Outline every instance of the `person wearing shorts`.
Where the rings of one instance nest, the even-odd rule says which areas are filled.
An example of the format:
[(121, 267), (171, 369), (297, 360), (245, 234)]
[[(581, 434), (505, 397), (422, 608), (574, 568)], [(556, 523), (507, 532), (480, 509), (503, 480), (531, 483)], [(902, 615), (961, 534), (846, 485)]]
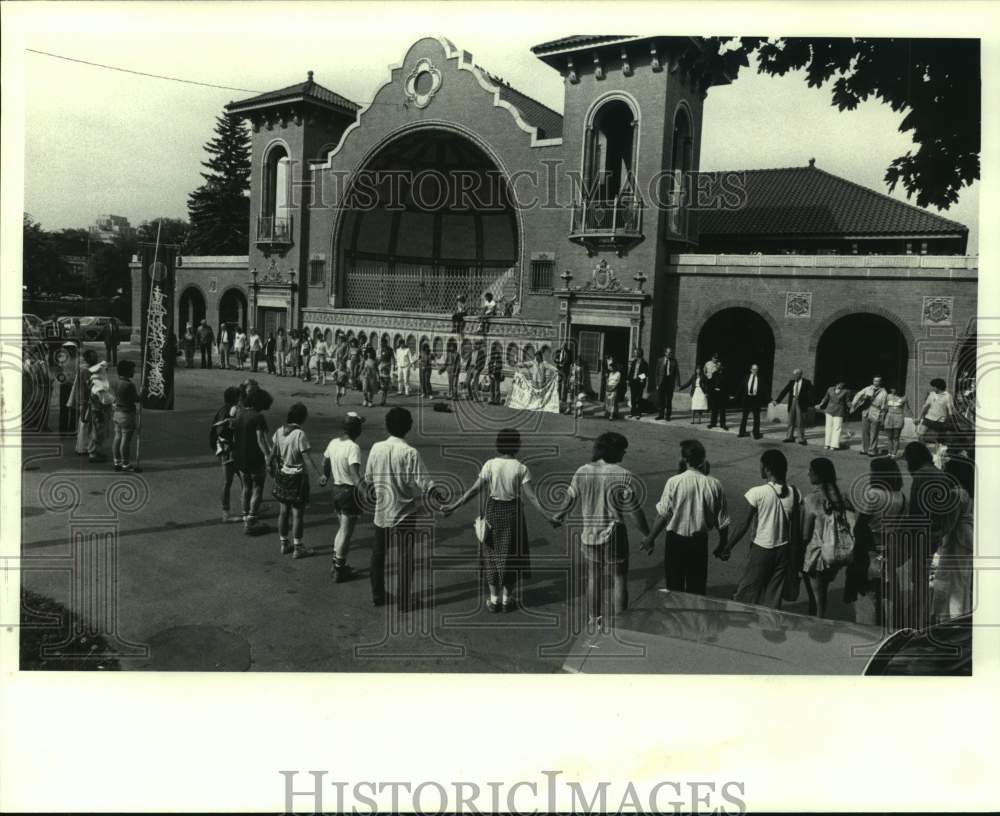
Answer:
[(338, 583), (349, 580), (354, 573), (346, 562), (351, 540), (357, 520), (361, 514), (359, 492), (362, 483), (361, 450), (357, 442), (364, 425), (364, 418), (352, 411), (348, 413), (343, 422), (343, 433), (329, 443), (324, 453), (323, 462), (324, 476), (320, 484), (332, 481), (333, 504), (337, 514), (339, 524), (334, 543), (334, 552), (331, 571), (334, 581)]
[(566, 505), (554, 515), (553, 522), (560, 523), (577, 502), (580, 506), (580, 549), (586, 566), (587, 582), (588, 623), (592, 626), (605, 626), (614, 613), (622, 613), (628, 606), (627, 581), (629, 562), (629, 545), (626, 525), (629, 520), (647, 537), (650, 530), (639, 500), (635, 476), (620, 465), (628, 446), (628, 441), (623, 435), (607, 431), (594, 441), (591, 462), (578, 468), (568, 487)]

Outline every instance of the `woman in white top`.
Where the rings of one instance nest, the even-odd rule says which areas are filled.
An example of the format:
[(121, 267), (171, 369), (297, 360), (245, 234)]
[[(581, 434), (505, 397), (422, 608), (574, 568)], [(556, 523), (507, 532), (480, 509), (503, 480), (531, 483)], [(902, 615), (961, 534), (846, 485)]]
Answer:
[[(310, 555), (311, 551), (302, 543), (305, 507), (309, 497), (310, 489), (306, 463), (313, 469), (323, 485), (326, 481), (310, 454), (310, 444), (301, 427), (306, 421), (308, 414), (306, 406), (300, 402), (292, 405), (287, 416), (287, 422), (275, 432), (272, 442), (270, 462), (272, 470), (272, 493), (280, 506), (278, 522), (278, 529), (282, 555), (291, 553), (295, 559)], [(289, 545), (289, 530), (290, 526), (294, 544)]]
[(838, 521), (844, 522), (847, 511), (852, 509), (841, 493), (837, 483), (836, 469), (830, 459), (819, 456), (810, 462), (808, 475), (814, 490), (803, 500), (802, 525), (802, 540), (805, 546), (802, 568), (809, 597), (808, 614), (823, 618), (827, 617), (827, 603), (829, 587), (837, 576), (843, 563), (829, 563), (825, 557), (823, 543), (829, 542), (837, 535)]
[(334, 544), (334, 553), (331, 573), (336, 583), (348, 580), (354, 574), (347, 562), (347, 556), (356, 522), (362, 512), (358, 494), (363, 480), (361, 465), (361, 450), (356, 441), (363, 429), (364, 418), (352, 411), (344, 419), (342, 434), (329, 443), (324, 453), (324, 477), (321, 481), (322, 486), (328, 479), (333, 481), (333, 503), (338, 516), (339, 525)]
[(485, 489), (487, 496), (482, 517), (487, 525), (481, 548), (481, 569), (486, 577), (490, 596), (486, 605), (489, 612), (510, 611), (516, 607), (515, 592), (518, 574), (523, 578), (530, 577), (530, 566), (527, 531), (521, 497), (523, 492), (541, 514), (545, 513), (532, 486), (529, 468), (515, 458), (520, 448), (520, 434), (515, 429), (503, 429), (497, 434), (496, 449), (499, 455), (485, 463), (475, 483), (455, 502), (442, 508), (443, 515), (449, 515)]
[(951, 395), (947, 392), (945, 381), (939, 377), (930, 381), (931, 389), (922, 408), (918, 424), (924, 426), (919, 440), (926, 444), (930, 442), (943, 442), (944, 438), (954, 414), (954, 405)]

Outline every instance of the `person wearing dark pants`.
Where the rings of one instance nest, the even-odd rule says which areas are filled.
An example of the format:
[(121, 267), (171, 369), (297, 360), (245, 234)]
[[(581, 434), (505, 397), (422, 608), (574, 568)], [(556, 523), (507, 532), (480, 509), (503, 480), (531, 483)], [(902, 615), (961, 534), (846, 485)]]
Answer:
[(677, 362), (673, 355), (672, 348), (666, 347), (657, 363), (655, 374), (655, 380), (658, 412), (656, 416), (657, 420), (671, 421), (672, 416), (672, 404), (674, 392), (680, 376)]
[(197, 340), (200, 351), (200, 361), (202, 369), (212, 369), (212, 350), (214, 343), (214, 335), (213, 331), (206, 320), (202, 320), (200, 325), (196, 333)]
[(806, 413), (814, 403), (812, 392), (813, 388), (811, 381), (803, 377), (802, 369), (794, 369), (792, 377), (771, 404), (774, 405), (781, 402), (787, 396), (788, 421), (786, 437), (783, 442), (793, 442), (797, 431), (799, 444), (806, 445), (805, 429)]
[(752, 414), (753, 422), (752, 427), (753, 439), (761, 439), (760, 424), (761, 407), (764, 401), (758, 365), (753, 364), (748, 376), (742, 385), (740, 391), (742, 407), (742, 413), (738, 436), (747, 437), (747, 425), (748, 419)]
[(641, 545), (642, 549), (651, 554), (655, 548), (656, 537), (666, 528), (666, 544), (664, 556), (665, 583), (668, 590), (704, 595), (707, 588), (708, 554), (708, 532), (715, 528), (719, 533), (719, 548), (726, 548), (730, 523), (725, 493), (720, 481), (710, 475), (704, 446), (698, 440), (681, 441), (681, 472), (668, 479), (656, 508), (658, 516), (650, 532)]
[(628, 370), (628, 383), (630, 398), (630, 405), (629, 418), (641, 418), (642, 399), (645, 392), (648, 379), (648, 364), (643, 357), (642, 350), (636, 347), (633, 351)]
[(388, 437), (372, 446), (366, 465), (365, 480), (374, 489), (375, 503), (374, 519), (375, 537), (371, 555), (370, 578), (373, 605), (383, 606), (387, 599), (385, 580), (387, 554), (398, 563), (397, 605), (400, 611), (407, 611), (412, 607), (411, 586), (419, 521), (424, 515), (424, 497), (433, 486), (420, 453), (405, 441), (405, 437), (412, 427), (413, 421), (409, 410), (396, 406), (386, 413), (385, 421)]
[(705, 376), (705, 386), (708, 390), (707, 396), (710, 410), (709, 429), (719, 426), (723, 430), (728, 430), (726, 411), (726, 405), (727, 395), (725, 389), (725, 374), (722, 364), (718, 362), (711, 377)]
[(743, 523), (727, 545), (717, 548), (714, 555), (727, 562), (733, 549), (756, 521), (755, 531), (748, 559), (734, 597), (737, 602), (780, 608), (786, 581), (792, 568), (801, 569), (801, 555), (798, 550), (801, 539), (801, 497), (798, 490), (787, 483), (787, 458), (777, 449), (767, 449), (761, 456), (761, 477), (765, 483), (751, 488), (744, 494), (749, 509)]

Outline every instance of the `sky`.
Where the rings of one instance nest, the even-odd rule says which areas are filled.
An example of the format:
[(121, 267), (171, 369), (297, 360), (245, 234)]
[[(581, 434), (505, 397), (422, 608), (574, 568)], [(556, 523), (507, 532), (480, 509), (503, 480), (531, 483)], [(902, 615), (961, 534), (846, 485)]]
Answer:
[[(419, 3), (387, 6), (287, 4), (201, 5), (163, 2), (134, 14), (114, 3), (46, 16), (23, 37), (24, 47), (118, 67), (243, 89), (225, 90), (132, 75), (28, 53), (24, 57), (25, 105), (25, 209), (47, 229), (87, 226), (103, 213), (125, 215), (134, 225), (159, 216), (187, 218), (186, 198), (200, 183), (205, 144), (212, 136), (215, 118), (229, 101), (303, 81), (312, 69), (316, 81), (361, 104), (369, 101), (411, 44), (424, 35), (442, 35), (473, 55), (476, 62), (554, 109), (562, 111), (563, 79), (529, 52), (531, 45), (578, 31), (609, 31), (608, 23), (585, 8), (569, 19), (526, 4), (500, 12), (456, 6), (449, 14)], [(829, 88), (810, 89), (799, 74), (776, 78), (758, 75), (752, 65), (730, 86), (712, 88), (705, 103), (701, 160), (702, 171), (804, 166), (814, 157), (818, 167), (887, 194), (883, 176), (891, 160), (911, 147), (910, 137), (897, 131), (902, 116), (874, 101), (842, 114), (831, 105)], [(977, 253), (979, 184), (962, 191), (959, 203), (941, 214), (970, 226), (969, 254)], [(639, 33), (674, 30), (651, 18)]]

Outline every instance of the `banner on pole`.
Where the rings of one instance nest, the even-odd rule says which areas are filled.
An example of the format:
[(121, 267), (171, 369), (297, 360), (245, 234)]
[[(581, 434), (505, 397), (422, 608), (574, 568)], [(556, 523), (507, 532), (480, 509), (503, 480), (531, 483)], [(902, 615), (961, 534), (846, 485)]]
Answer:
[(520, 371), (515, 371), (513, 378), (512, 387), (507, 404), (509, 408), (559, 413), (560, 407), (558, 381), (554, 378), (543, 387), (535, 387), (527, 377)]
[(142, 288), (141, 333), (143, 367), (141, 385), (142, 407), (154, 410), (172, 410), (174, 406), (174, 369), (176, 361), (174, 314), (175, 268), (178, 247), (174, 245), (140, 243), (138, 249), (142, 267), (141, 284)]

